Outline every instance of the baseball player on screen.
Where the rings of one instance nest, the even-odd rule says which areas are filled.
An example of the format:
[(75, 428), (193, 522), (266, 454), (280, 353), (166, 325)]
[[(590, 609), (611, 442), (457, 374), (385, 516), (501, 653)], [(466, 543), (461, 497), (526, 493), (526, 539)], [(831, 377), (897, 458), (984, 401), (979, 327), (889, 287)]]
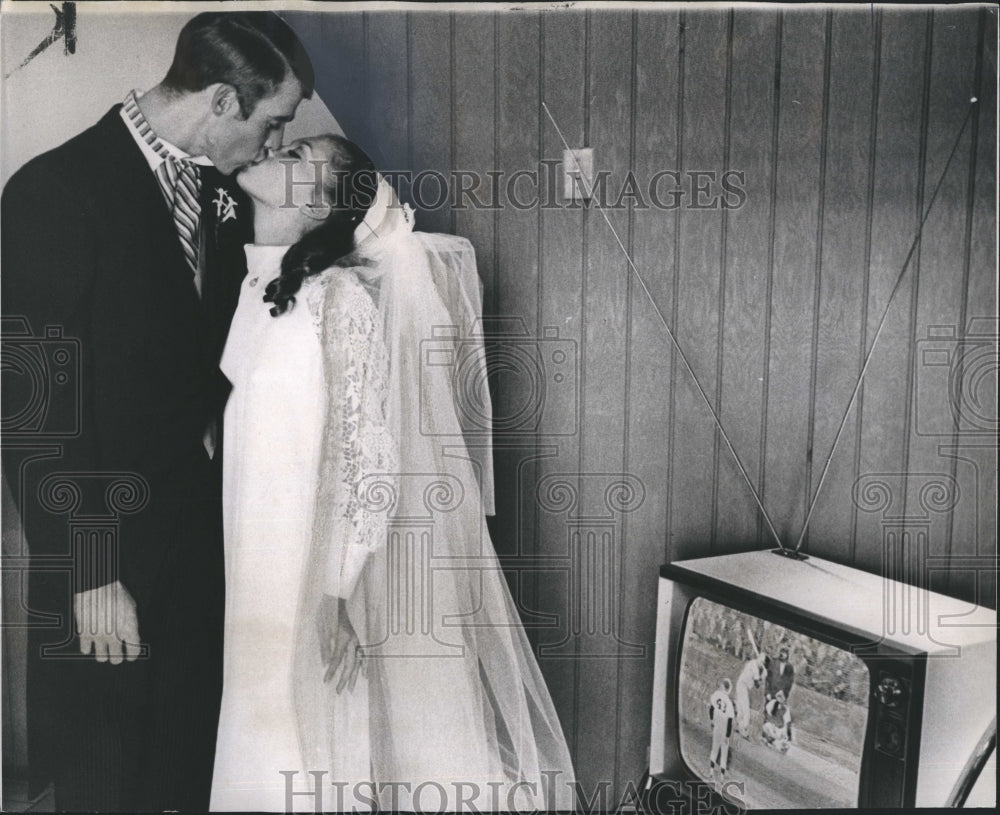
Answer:
[(732, 733), (735, 710), (730, 694), (732, 689), (732, 681), (728, 678), (723, 678), (718, 688), (711, 696), (709, 702), (709, 718), (712, 725), (712, 740), (709, 765), (711, 778), (715, 779), (715, 771), (717, 759), (720, 773), (718, 781), (724, 782), (728, 763), (729, 741)]
[(783, 644), (780, 649), (777, 662), (772, 661), (771, 666), (767, 673), (765, 685), (765, 703), (775, 698), (780, 691), (783, 695), (783, 702), (787, 704), (795, 679), (795, 671), (789, 660), (789, 648)]
[(768, 656), (759, 654), (745, 663), (736, 683), (736, 720), (738, 732), (745, 738), (749, 739), (749, 728), (751, 703), (750, 694), (752, 689), (760, 686), (767, 674), (766, 666), (769, 660)]
[(791, 741), (792, 735), (790, 710), (785, 702), (785, 696), (783, 690), (778, 690), (776, 696), (765, 703), (765, 720), (762, 730), (762, 738), (765, 744), (783, 753), (788, 751)]

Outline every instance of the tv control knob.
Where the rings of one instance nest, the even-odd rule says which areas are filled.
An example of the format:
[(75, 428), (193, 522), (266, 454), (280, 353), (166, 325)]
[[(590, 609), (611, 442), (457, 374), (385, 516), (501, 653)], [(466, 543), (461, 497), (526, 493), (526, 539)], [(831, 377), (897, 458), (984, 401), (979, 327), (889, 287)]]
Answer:
[(905, 686), (902, 680), (897, 677), (890, 675), (884, 675), (881, 679), (875, 691), (875, 696), (883, 706), (894, 709), (902, 706), (905, 702), (906, 690)]
[(901, 723), (892, 718), (886, 718), (878, 722), (876, 736), (876, 745), (877, 749), (891, 756), (901, 756), (905, 745), (905, 734)]

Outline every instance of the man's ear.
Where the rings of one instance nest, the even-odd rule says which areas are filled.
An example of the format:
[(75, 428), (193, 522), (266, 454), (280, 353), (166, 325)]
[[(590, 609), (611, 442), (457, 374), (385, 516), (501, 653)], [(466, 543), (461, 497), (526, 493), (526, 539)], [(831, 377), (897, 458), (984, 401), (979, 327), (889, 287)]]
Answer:
[(322, 204), (304, 204), (300, 206), (300, 211), (308, 217), (317, 221), (325, 221), (329, 216), (332, 211), (332, 207), (324, 203)]
[(240, 105), (236, 90), (233, 86), (226, 83), (220, 83), (215, 86), (211, 101), (213, 113), (218, 116), (222, 116), (233, 111), (240, 112)]

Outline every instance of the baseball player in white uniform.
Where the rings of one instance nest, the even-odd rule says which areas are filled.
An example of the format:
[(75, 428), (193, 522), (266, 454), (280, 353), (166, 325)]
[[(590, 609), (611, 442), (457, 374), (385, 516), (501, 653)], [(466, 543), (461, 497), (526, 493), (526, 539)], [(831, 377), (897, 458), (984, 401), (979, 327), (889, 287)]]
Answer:
[(749, 739), (750, 697), (750, 692), (752, 688), (758, 687), (765, 677), (767, 656), (761, 655), (746, 662), (736, 682), (736, 722), (739, 733), (745, 738)]
[(710, 756), (710, 773), (714, 779), (717, 762), (720, 772), (719, 781), (724, 781), (727, 768), (729, 745), (729, 740), (732, 733), (735, 710), (730, 694), (732, 687), (731, 679), (723, 678), (720, 683), (719, 687), (711, 696), (709, 702), (709, 718), (712, 725), (712, 740)]

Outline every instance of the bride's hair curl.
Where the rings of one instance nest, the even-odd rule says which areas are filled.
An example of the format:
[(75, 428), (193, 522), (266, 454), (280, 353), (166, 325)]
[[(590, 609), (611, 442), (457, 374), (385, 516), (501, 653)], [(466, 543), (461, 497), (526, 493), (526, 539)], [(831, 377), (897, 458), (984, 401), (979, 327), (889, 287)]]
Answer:
[(331, 172), (324, 174), (323, 188), (325, 200), (331, 207), (331, 212), (321, 223), (288, 249), (281, 262), (281, 274), (267, 285), (263, 301), (273, 303), (270, 313), (276, 317), (294, 306), (296, 293), (300, 290), (304, 278), (324, 271), (354, 250), (354, 233), (374, 200), (377, 178), (373, 162), (356, 144), (341, 136), (332, 134), (326, 137), (335, 146), (329, 162)]

